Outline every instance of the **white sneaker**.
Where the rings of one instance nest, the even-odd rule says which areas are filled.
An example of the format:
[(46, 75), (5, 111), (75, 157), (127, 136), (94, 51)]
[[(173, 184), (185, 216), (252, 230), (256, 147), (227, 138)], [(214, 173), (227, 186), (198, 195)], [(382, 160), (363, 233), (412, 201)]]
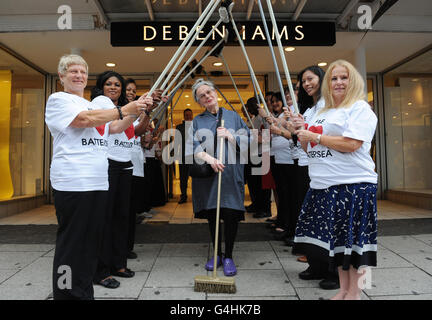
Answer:
[(143, 212), (139, 214), (136, 216), (147, 218), (152, 218), (153, 216), (151, 213), (147, 212)]

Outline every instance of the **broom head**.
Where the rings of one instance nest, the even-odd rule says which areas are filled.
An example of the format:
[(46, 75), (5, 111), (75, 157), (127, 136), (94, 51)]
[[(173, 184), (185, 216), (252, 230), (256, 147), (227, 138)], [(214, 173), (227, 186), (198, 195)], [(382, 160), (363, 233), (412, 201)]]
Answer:
[(223, 277), (201, 276), (196, 276), (194, 279), (195, 284), (194, 287), (194, 291), (198, 292), (215, 293), (227, 293), (232, 294), (236, 293), (236, 289), (235, 282), (234, 278)]

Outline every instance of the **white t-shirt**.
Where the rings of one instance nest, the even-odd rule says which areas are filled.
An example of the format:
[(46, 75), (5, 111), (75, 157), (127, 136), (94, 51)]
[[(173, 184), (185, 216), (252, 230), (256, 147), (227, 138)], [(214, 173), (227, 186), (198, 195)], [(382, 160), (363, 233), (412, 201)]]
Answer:
[(52, 186), (55, 190), (62, 191), (103, 191), (108, 190), (108, 167), (107, 154), (109, 126), (108, 123), (95, 128), (75, 128), (70, 126), (71, 123), (81, 111), (100, 109), (85, 99), (75, 95), (63, 92), (58, 92), (53, 94), (48, 98), (45, 115), (45, 121), (53, 137), (53, 154), (50, 172), (50, 178)]
[[(273, 154), (275, 158), (275, 163), (280, 164), (294, 164), (294, 163), (291, 152), (290, 145), (290, 140), (289, 140), (284, 137), (278, 135), (272, 134), (271, 147), (271, 156), (273, 152)], [(279, 118), (283, 117), (283, 112), (277, 117)]]
[[(144, 177), (144, 167), (145, 159), (143, 150), (141, 146), (141, 137), (139, 136), (135, 136), (134, 143), (134, 145), (131, 152), (131, 160), (133, 164), (133, 176), (142, 177)], [(136, 126), (140, 123), (138, 118), (132, 125)]]
[[(308, 155), (303, 149), (299, 140), (298, 139), (297, 144), (298, 145), (294, 146), (294, 142), (291, 140), (292, 143), (290, 145), (293, 155), (293, 159), (298, 159), (298, 165), (301, 166), (306, 166), (309, 164)], [(304, 112), (303, 117), (305, 122), (316, 113), (316, 111), (325, 106), (325, 99), (320, 99), (315, 106), (309, 108)]]
[[(108, 138), (108, 158), (120, 162), (126, 162), (131, 161), (131, 152), (134, 145), (135, 136), (134, 127), (132, 123), (126, 130), (120, 133), (116, 134), (110, 134)], [(101, 95), (92, 100), (92, 104), (101, 107), (99, 108), (109, 109), (116, 108), (112, 100), (107, 97), (103, 95)]]
[(356, 102), (349, 108), (335, 108), (322, 112), (317, 111), (307, 120), (308, 130), (325, 135), (334, 136), (342, 136), (363, 141), (362, 146), (357, 150), (353, 152), (339, 152), (333, 149), (330, 149), (320, 144), (308, 143), (309, 171), (309, 175), (311, 180), (310, 187), (313, 189), (325, 189), (331, 186), (343, 184), (364, 183), (377, 183), (377, 173), (374, 171), (375, 165), (369, 153), (377, 122), (377, 118), (367, 102), (361, 100)]

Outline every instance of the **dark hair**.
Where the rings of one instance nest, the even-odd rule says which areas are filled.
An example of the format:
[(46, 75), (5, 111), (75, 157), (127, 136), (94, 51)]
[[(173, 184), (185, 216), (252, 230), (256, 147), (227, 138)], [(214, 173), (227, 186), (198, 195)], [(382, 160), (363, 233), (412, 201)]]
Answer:
[(135, 84), (136, 87), (136, 84), (135, 80), (131, 78), (127, 78), (126, 80), (125, 78), (125, 87), (126, 87), (131, 83)]
[(265, 93), (265, 97), (266, 96), (272, 95), (271, 96), (275, 93), (273, 91), (269, 91)]
[[(271, 98), (272, 101), (274, 97), (275, 98), (279, 101), (283, 102), (283, 101), (282, 95), (281, 92), (274, 92)], [(282, 112), (283, 112), (282, 108), (281, 111)], [(282, 107), (283, 105), (283, 104), (282, 102)]]
[(124, 78), (118, 73), (114, 71), (109, 70), (102, 73), (102, 74), (98, 75), (97, 79), (96, 86), (92, 88), (91, 93), (91, 100), (101, 95), (104, 95), (104, 91), (103, 89), (104, 85), (109, 78), (111, 77), (115, 77), (120, 81), (121, 85), (121, 93), (118, 101), (118, 105), (121, 106), (128, 104), (128, 101), (126, 97), (126, 86)]
[(303, 75), (306, 71), (310, 71), (319, 77), (319, 84), (320, 86), (318, 92), (318, 100), (319, 100), (321, 96), (321, 92), (322, 82), (325, 74), (324, 70), (317, 66), (313, 65), (306, 68), (301, 71), (298, 76), (299, 87), (298, 96), (298, 104), (300, 113), (303, 114), (306, 110), (314, 105), (314, 102), (313, 97), (309, 96), (305, 90), (302, 85), (302, 79)]
[(189, 108), (186, 108), (183, 113), (185, 115), (186, 112), (188, 111), (192, 112), (193, 111)]
[(257, 97), (252, 97), (248, 99), (245, 106), (248, 112), (255, 116), (259, 115), (258, 114), (258, 102), (256, 98)]

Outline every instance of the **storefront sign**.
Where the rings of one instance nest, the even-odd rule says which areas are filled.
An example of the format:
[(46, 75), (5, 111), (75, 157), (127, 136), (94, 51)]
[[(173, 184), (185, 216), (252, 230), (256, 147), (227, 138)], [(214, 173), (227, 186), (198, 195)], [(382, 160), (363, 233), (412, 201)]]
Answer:
[[(193, 20), (187, 22), (115, 22), (111, 23), (111, 45), (116, 47), (127, 46), (178, 46), (187, 36), (194, 24)], [(287, 46), (330, 46), (334, 45), (336, 41), (335, 30), (335, 24), (331, 22), (305, 22), (279, 21), (278, 26), (281, 39), (282, 45)], [(257, 21), (249, 21), (245, 22), (238, 22), (237, 27), (242, 38), (245, 44), (249, 46), (267, 46), (267, 42), (263, 25)], [(216, 43), (227, 31), (229, 36), (227, 45), (238, 45), (235, 34), (230, 24), (220, 25), (215, 29), (215, 22), (208, 22), (204, 28), (198, 27), (197, 33), (195, 38), (197, 45), (211, 32), (211, 36), (207, 43), (210, 45)], [(277, 45), (274, 29), (269, 21), (268, 26), (274, 45)]]

